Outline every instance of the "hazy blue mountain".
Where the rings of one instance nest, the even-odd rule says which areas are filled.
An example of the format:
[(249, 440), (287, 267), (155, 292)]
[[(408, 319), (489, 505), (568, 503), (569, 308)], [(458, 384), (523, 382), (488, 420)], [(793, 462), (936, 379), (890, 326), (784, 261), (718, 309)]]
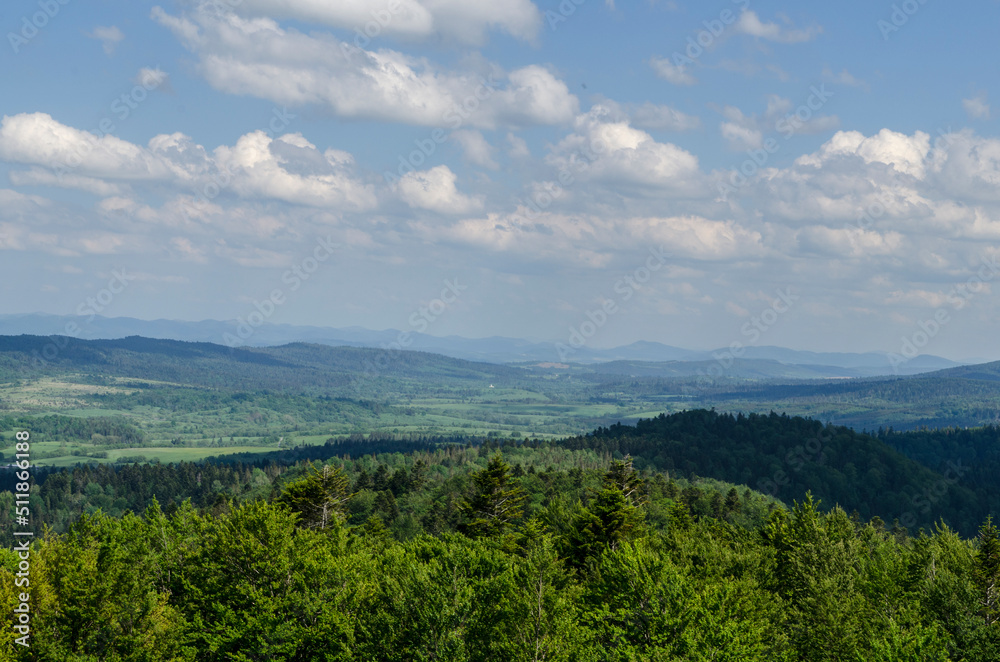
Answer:
[[(722, 362), (726, 364), (727, 350), (701, 351), (684, 349), (653, 341), (641, 341), (609, 349), (581, 347), (561, 355), (555, 343), (497, 336), (485, 338), (439, 337), (413, 332), (406, 338), (397, 330), (371, 330), (356, 326), (337, 328), (268, 323), (256, 329), (240, 328), (238, 321), (217, 321), (142, 320), (124, 317), (87, 317), (38, 314), (0, 315), (0, 335), (66, 335), (84, 339), (115, 339), (133, 336), (254, 347), (276, 346), (298, 342), (338, 346), (397, 348), (401, 338), (410, 342), (404, 349), (432, 352), (455, 358), (494, 363), (559, 362), (583, 364), (622, 362), (678, 363), (674, 365), (636, 367), (617, 366), (608, 369), (619, 373), (671, 376), (689, 376), (707, 373)], [(727, 374), (755, 378), (820, 378), (915, 374), (962, 365), (937, 356), (920, 355), (894, 369), (886, 354), (876, 352), (860, 353), (812, 352), (769, 346), (745, 347), (741, 357)]]

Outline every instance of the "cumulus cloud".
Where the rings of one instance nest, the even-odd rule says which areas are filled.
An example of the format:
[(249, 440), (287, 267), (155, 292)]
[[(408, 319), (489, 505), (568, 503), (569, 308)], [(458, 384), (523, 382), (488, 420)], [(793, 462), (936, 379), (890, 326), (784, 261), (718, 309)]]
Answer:
[(108, 134), (98, 138), (91, 133), (61, 124), (45, 113), (26, 113), (4, 117), (0, 123), (0, 160), (45, 167), (60, 173), (71, 172), (80, 175), (114, 179), (135, 180), (164, 179), (170, 177), (170, 168), (153, 152)]
[(937, 184), (951, 197), (961, 200), (984, 201), (1000, 201), (1000, 139), (978, 136), (970, 130), (965, 130), (955, 133), (948, 133), (935, 139), (935, 146), (929, 156), (927, 166)]
[(124, 39), (124, 35), (117, 26), (96, 26), (92, 32), (88, 33), (88, 36), (101, 41), (104, 52), (108, 55), (112, 55), (118, 43)]
[(664, 57), (655, 57), (650, 60), (650, 64), (657, 76), (667, 81), (676, 85), (693, 85), (697, 80), (688, 72), (685, 64), (676, 64), (668, 58)]
[(814, 154), (801, 157), (795, 162), (800, 165), (811, 165), (815, 167), (822, 167), (823, 163), (836, 156), (852, 155), (859, 157), (866, 163), (878, 162), (890, 166), (898, 172), (920, 179), (924, 176), (926, 167), (925, 160), (930, 151), (930, 135), (917, 131), (912, 137), (883, 128), (878, 134), (867, 138), (859, 131), (842, 131), (837, 133)]
[(845, 86), (862, 88), (868, 90), (870, 87), (868, 83), (856, 77), (848, 72), (846, 68), (839, 73), (834, 73), (830, 67), (825, 67), (822, 72), (823, 80)]
[(758, 127), (759, 123), (756, 117), (748, 117), (739, 109), (728, 105), (723, 111), (723, 115), (728, 119), (720, 124), (720, 132), (723, 138), (727, 140), (732, 148), (740, 150), (751, 148), (759, 148), (763, 142), (763, 131)]
[(52, 186), (82, 190), (100, 196), (119, 195), (128, 187), (96, 178), (69, 173), (62, 173), (58, 174), (42, 168), (34, 167), (24, 171), (10, 171), (9, 177), (12, 184), (16, 186)]
[(158, 89), (168, 92), (172, 92), (169, 80), (169, 75), (158, 67), (154, 68), (142, 67), (133, 80), (135, 84), (140, 85), (148, 89)]
[(293, 204), (350, 209), (369, 209), (376, 204), (373, 189), (356, 179), (352, 155), (333, 149), (321, 151), (298, 134), (288, 134), (275, 139), (260, 131), (242, 136), (233, 147), (220, 146), (211, 153), (181, 133), (154, 136), (144, 148), (110, 135), (99, 138), (88, 132), (64, 125), (42, 112), (4, 117), (0, 124), (0, 160), (32, 166), (29, 170), (11, 172), (12, 181), (23, 185), (40, 184), (84, 189), (104, 196), (120, 194), (129, 183), (158, 182), (189, 191), (222, 181), (227, 190), (243, 197), (280, 200)]
[(542, 23), (541, 13), (530, 0), (509, 0), (502, 2), (487, 0), (401, 0), (388, 4), (383, 0), (353, 0), (346, 2), (330, 2), (322, 0), (244, 0), (237, 7), (242, 14), (256, 17), (291, 18), (349, 30), (365, 39), (357, 39), (363, 48), (366, 39), (376, 39), (380, 36), (396, 36), (415, 39), (428, 39), (440, 36), (449, 39), (479, 46), (485, 42), (487, 32), (493, 30), (502, 31), (516, 38), (529, 41), (535, 38)]
[(967, 99), (963, 99), (963, 106), (969, 116), (975, 119), (989, 119), (991, 110), (987, 100), (985, 91), (984, 91), (971, 98)]
[(512, 133), (508, 133), (507, 136), (508, 150), (508, 154), (511, 158), (518, 159), (528, 158), (531, 154), (526, 142), (524, 139)]
[[(840, 121), (837, 116), (821, 115), (807, 106), (794, 107), (792, 100), (772, 94), (768, 99), (766, 110), (761, 114), (748, 114), (733, 106), (725, 106), (721, 112), (725, 120), (720, 125), (720, 133), (734, 150), (744, 150), (750, 148), (760, 148), (766, 135), (787, 137), (796, 134), (809, 134), (824, 133), (839, 127)], [(800, 112), (803, 107), (806, 111)]]
[(619, 119), (616, 109), (599, 104), (576, 119), (574, 132), (554, 145), (546, 161), (561, 171), (568, 172), (582, 180), (645, 187), (654, 187), (665, 190), (692, 190), (700, 176), (697, 156), (673, 144), (657, 142), (646, 132), (631, 126), (627, 120)]
[(220, 146), (215, 153), (215, 162), (221, 170), (234, 172), (233, 189), (245, 197), (256, 197), (279, 200), (293, 204), (352, 209), (367, 209), (375, 206), (375, 197), (371, 188), (353, 178), (354, 159), (348, 152), (332, 149), (322, 151), (298, 134), (287, 134), (273, 140), (261, 130), (241, 137), (233, 147)]
[(465, 214), (482, 208), (483, 204), (481, 199), (467, 196), (458, 191), (456, 185), (457, 176), (445, 164), (428, 170), (408, 173), (399, 180), (398, 189), (400, 198), (412, 208), (421, 209), (443, 214)]
[(789, 44), (810, 41), (823, 31), (820, 26), (813, 26), (803, 29), (792, 28), (790, 20), (785, 19), (785, 27), (773, 22), (763, 22), (754, 10), (747, 10), (741, 13), (734, 26), (736, 31), (758, 38), (776, 42)]
[(531, 65), (503, 74), (498, 68), (484, 64), (475, 72), (440, 72), (430, 61), (387, 49), (365, 50), (322, 33), (305, 34), (280, 27), (274, 19), (215, 14), (200, 6), (187, 15), (173, 16), (155, 7), (152, 18), (172, 31), (183, 44), (199, 58), (199, 71), (213, 87), (226, 93), (264, 98), (286, 106), (317, 105), (341, 117), (379, 120), (426, 126), (494, 128), (499, 125), (557, 124), (570, 121), (578, 111), (578, 100), (554, 74), (542, 66)]
[(516, 254), (533, 259), (583, 265), (593, 268), (605, 268), (617, 253), (653, 247), (670, 254), (671, 260), (718, 261), (740, 256), (748, 259), (766, 253), (760, 233), (743, 227), (733, 221), (716, 221), (695, 216), (669, 217), (620, 217), (591, 214), (537, 213), (528, 208), (520, 208), (515, 213), (490, 213), (482, 217), (463, 219), (449, 226), (418, 224), (419, 231), (429, 239), (447, 239), (493, 252)]
[(668, 106), (647, 102), (633, 109), (631, 116), (632, 124), (640, 128), (658, 130), (676, 131), (680, 132), (693, 130), (700, 126), (700, 121), (698, 117), (686, 114)]
[(497, 169), (499, 166), (493, 158), (493, 148), (485, 138), (481, 132), (473, 130), (458, 130), (451, 133), (451, 137), (462, 149), (466, 160), (472, 164), (491, 169)]

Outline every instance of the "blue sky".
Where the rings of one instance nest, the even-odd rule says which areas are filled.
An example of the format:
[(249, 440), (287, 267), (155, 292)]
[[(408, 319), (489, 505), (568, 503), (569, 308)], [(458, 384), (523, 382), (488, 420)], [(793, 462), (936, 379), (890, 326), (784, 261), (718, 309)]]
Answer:
[[(818, 350), (901, 352), (909, 341), (922, 352), (958, 358), (1000, 358), (993, 284), (1000, 234), (1000, 142), (996, 134), (995, 32), (1000, 3), (958, 9), (940, 2), (799, 4), (745, 0), (714, 3), (432, 0), (229, 0), (169, 2), (6, 2), (0, 12), (5, 43), (0, 48), (0, 258), (4, 312), (77, 313), (89, 298), (100, 297), (103, 315), (197, 320), (257, 317), (275, 323), (423, 330), (434, 335), (513, 336), (565, 342), (582, 328), (593, 347), (652, 340), (693, 349), (752, 343)], [(432, 315), (418, 312), (439, 298), (446, 280), (462, 288)], [(130, 276), (119, 292), (103, 294), (116, 271)]]

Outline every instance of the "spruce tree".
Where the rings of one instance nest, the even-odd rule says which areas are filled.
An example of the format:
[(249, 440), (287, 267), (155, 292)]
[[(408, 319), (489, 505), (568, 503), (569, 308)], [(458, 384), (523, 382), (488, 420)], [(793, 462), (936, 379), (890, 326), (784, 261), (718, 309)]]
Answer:
[(289, 484), (285, 487), (278, 501), (287, 505), (300, 515), (299, 524), (304, 527), (324, 530), (341, 522), (346, 518), (346, 503), (351, 497), (349, 480), (340, 467), (325, 465), (319, 470), (310, 462), (306, 477)]
[(605, 549), (615, 550), (624, 542), (640, 537), (645, 533), (645, 516), (641, 506), (644, 502), (643, 481), (632, 467), (631, 459), (627, 455), (624, 461), (613, 461), (603, 479), (601, 489), (591, 496), (589, 507), (581, 509), (575, 519), (570, 542), (574, 559), (578, 566), (582, 566), (587, 558), (597, 556)]
[(981, 613), (987, 625), (992, 625), (996, 624), (1000, 615), (1000, 556), (1000, 539), (997, 528), (990, 517), (980, 529), (979, 542), (979, 548), (976, 555), (975, 578), (980, 593), (981, 607)]
[(466, 521), (461, 528), (466, 535), (473, 538), (498, 536), (507, 532), (512, 522), (521, 517), (523, 503), (527, 495), (512, 477), (510, 467), (503, 459), (502, 454), (498, 453), (490, 459), (486, 468), (473, 474), (474, 492), (471, 498), (464, 501), (461, 510)]

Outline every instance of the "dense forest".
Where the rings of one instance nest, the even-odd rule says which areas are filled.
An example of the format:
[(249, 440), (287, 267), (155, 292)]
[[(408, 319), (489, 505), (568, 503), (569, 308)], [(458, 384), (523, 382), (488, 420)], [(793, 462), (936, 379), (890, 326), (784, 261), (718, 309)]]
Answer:
[[(800, 417), (774, 414), (721, 414), (713, 411), (695, 410), (638, 421), (634, 426), (617, 424), (560, 442), (564, 447), (634, 455), (638, 466), (688, 474), (704, 475), (736, 483), (744, 483), (789, 502), (810, 491), (828, 504), (855, 510), (866, 520), (876, 516), (909, 528), (930, 528), (940, 519), (969, 536), (988, 514), (1000, 512), (1000, 489), (987, 477), (997, 469), (996, 428), (989, 427), (974, 431), (915, 432), (874, 436)], [(966, 472), (949, 470), (948, 463), (980, 461), (982, 467), (971, 475), (977, 482), (967, 481)], [(940, 444), (941, 439), (951, 439), (951, 447)], [(966, 450), (957, 453), (959, 443)]]
[[(596, 484), (595, 472), (610, 462), (610, 454), (571, 450), (546, 442), (505, 442), (435, 438), (358, 440), (330, 440), (326, 445), (301, 447), (265, 456), (227, 456), (199, 463), (157, 464), (83, 465), (70, 469), (38, 470), (30, 501), (35, 523), (61, 534), (82, 515), (100, 512), (117, 518), (127, 512), (142, 512), (156, 500), (169, 513), (186, 499), (193, 507), (213, 512), (226, 503), (273, 498), (287, 481), (301, 474), (306, 462), (335, 460), (353, 487), (353, 496), (347, 503), (350, 524), (362, 524), (374, 513), (401, 540), (420, 534), (455, 530), (458, 505), (466, 495), (471, 473), (482, 467), (493, 448), (501, 448), (513, 465), (513, 472), (529, 495), (529, 510), (554, 503), (571, 504), (585, 497), (587, 488)], [(777, 500), (745, 488), (705, 478), (688, 479), (644, 471), (654, 512), (665, 513), (672, 499), (680, 499), (696, 517), (728, 515), (732, 521), (748, 526), (760, 525), (772, 509), (783, 505)], [(0, 491), (0, 545), (12, 544), (13, 493)]]
[[(404, 533), (384, 526), (394, 513), (388, 497), (361, 518), (351, 504), (364, 492), (419, 494), (429, 481), (422, 457), (404, 470), (379, 465), (352, 480), (338, 461), (303, 468), (266, 499), (224, 500), (205, 510), (188, 501), (165, 510), (155, 501), (142, 514), (84, 515), (64, 534), (49, 533), (36, 543), (31, 554), (31, 648), (17, 647), (13, 629), (0, 630), (0, 650), (6, 659), (81, 662), (85, 660), (562, 660), (901, 661), (952, 660), (992, 662), (1000, 658), (1000, 606), (995, 586), (1000, 575), (1000, 541), (993, 523), (985, 522), (974, 540), (964, 540), (946, 526), (915, 538), (877, 522), (862, 523), (838, 508), (823, 513), (810, 495), (791, 509), (773, 508), (759, 524), (735, 523), (734, 516), (748, 506), (732, 488), (718, 512), (697, 516), (661, 474), (643, 476), (627, 456), (595, 471), (531, 472), (499, 452), (451, 448), (450, 454), (480, 460), (450, 514), (440, 514), (441, 531)], [(8, 549), (0, 553), (0, 600), (10, 614), (18, 603), (13, 581), (19, 559)]]
[(142, 445), (145, 441), (145, 433), (132, 423), (121, 417), (94, 417), (88, 418), (53, 415), (32, 417), (24, 416), (15, 416), (0, 417), (0, 430), (30, 429), (36, 441), (77, 439), (89, 441), (101, 445), (132, 447)]
[[(597, 429), (590, 434), (553, 441), (407, 435), (359, 435), (263, 454), (235, 454), (200, 463), (94, 465), (59, 471), (42, 469), (36, 474), (39, 521), (62, 531), (75, 517), (98, 509), (111, 515), (145, 510), (155, 496), (164, 505), (191, 498), (197, 507), (207, 507), (220, 500), (269, 496), (279, 476), (305, 461), (338, 459), (351, 480), (366, 488), (361, 467), (374, 472), (372, 462), (403, 471), (419, 459), (435, 477), (466, 473), (474, 467), (468, 458), (501, 447), (525, 469), (562, 471), (596, 467), (629, 454), (638, 470), (676, 481), (707, 477), (735, 485), (744, 485), (784, 503), (801, 500), (808, 490), (829, 507), (838, 505), (864, 521), (877, 517), (892, 527), (930, 531), (940, 520), (963, 535), (973, 536), (986, 516), (1000, 514), (1000, 491), (992, 477), (1000, 470), (997, 429), (919, 431), (900, 433), (885, 429), (873, 435), (798, 417), (774, 414), (729, 415), (707, 410), (694, 410), (642, 420), (633, 426), (618, 424)], [(40, 420), (58, 428), (73, 420), (90, 423), (80, 429), (86, 432), (109, 421), (50, 416)], [(459, 496), (460, 484), (447, 495), (437, 495), (452, 504)], [(9, 516), (0, 511), (0, 523)], [(0, 502), (11, 497), (0, 493)]]
[[(580, 373), (554, 374), (411, 353), (298, 345), (256, 351), (147, 340), (68, 342), (48, 361), (31, 359), (34, 339), (1, 339), (0, 447), (8, 453), (17, 429), (31, 429), (33, 460), (90, 461), (73, 467), (36, 467), (28, 501), (36, 537), (31, 554), (32, 649), (21, 650), (10, 627), (0, 631), (0, 659), (51, 660), (705, 660), (1000, 660), (996, 583), (1000, 570), (1000, 545), (991, 519), (1000, 507), (998, 427), (901, 430), (917, 420), (995, 420), (997, 384), (990, 367), (948, 374), (949, 388), (923, 378), (842, 381), (797, 391), (775, 383), (701, 383)], [(769, 398), (796, 402), (796, 409), (876, 421), (896, 397), (908, 400), (905, 423), (871, 432), (773, 412), (734, 414), (684, 407), (713, 398), (752, 413)], [(15, 608), (14, 493), (0, 491), (0, 601)], [(147, 462), (147, 457), (176, 449), (199, 461)], [(257, 444), (243, 453), (204, 459), (206, 455)], [(869, 404), (851, 411), (860, 392)]]

